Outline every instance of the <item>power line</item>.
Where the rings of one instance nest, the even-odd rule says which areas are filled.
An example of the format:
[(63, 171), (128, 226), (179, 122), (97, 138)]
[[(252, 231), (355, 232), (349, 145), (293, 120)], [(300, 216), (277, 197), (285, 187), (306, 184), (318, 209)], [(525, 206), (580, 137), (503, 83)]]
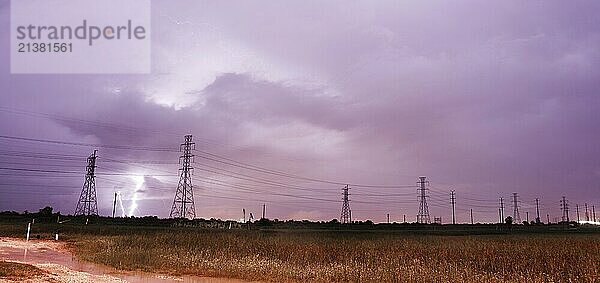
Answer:
[[(234, 160), (223, 156), (200, 150), (196, 151), (202, 154), (196, 155), (201, 158), (224, 164), (258, 172), (290, 178), (308, 181), (324, 183), (335, 185), (345, 185), (345, 182), (334, 181), (302, 176), (301, 176), (250, 164)], [(39, 139), (1, 135), (0, 134), (0, 139), (17, 140), (25, 141), (46, 143), (63, 145), (80, 146), (105, 148), (121, 150), (149, 151), (162, 152), (176, 152), (175, 149), (168, 147), (136, 147), (125, 145), (114, 145), (87, 143), (61, 141), (55, 140)], [(355, 187), (372, 188), (412, 188), (412, 185), (382, 185), (360, 184), (348, 184)], [(204, 156), (206, 155), (211, 157)]]
[[(337, 202), (336, 200), (319, 198), (307, 196), (302, 196), (282, 193), (268, 192), (262, 192), (245, 186), (228, 184), (217, 180), (217, 182), (210, 182), (204, 181), (202, 182), (212, 184), (224, 186), (232, 188), (235, 188), (239, 190), (243, 190), (254, 193), (267, 193), (270, 195), (274, 195), (301, 199), (312, 200), (320, 201), (333, 202)], [(357, 202), (360, 203), (369, 203), (373, 204), (376, 202)], [(211, 178), (206, 178), (209, 179)]]
[[(235, 172), (221, 168), (203, 164), (199, 165), (207, 172), (225, 176), (257, 183), (271, 185), (280, 188), (282, 187), (296, 190), (307, 191), (305, 190), (323, 193), (325, 191), (308, 188), (298, 186), (288, 185), (287, 184), (262, 178), (252, 176)], [(40, 172), (49, 173), (72, 174), (79, 174), (79, 172), (72, 171), (56, 170), (39, 169), (7, 167), (0, 167), (0, 169), (19, 171)], [(403, 196), (408, 195), (411, 193), (399, 194), (401, 193), (379, 194), (374, 194), (364, 193), (363, 196), (384, 196), (388, 197), (393, 196)], [(138, 174), (134, 174), (126, 172), (118, 172), (112, 171), (110, 172), (101, 172), (100, 175), (122, 175), (133, 176)], [(176, 176), (171, 174), (161, 174), (151, 173), (143, 175), (158, 176)], [(139, 167), (168, 173), (168, 171), (147, 167), (140, 165), (135, 165)], [(109, 161), (116, 162), (121, 162), (121, 160), (113, 159), (108, 159)], [(208, 170), (203, 167), (215, 169), (216, 170)], [(13, 164), (17, 164), (19, 163), (11, 162)], [(55, 165), (59, 167), (64, 165)], [(126, 163), (130, 161), (122, 161)], [(232, 173), (228, 174), (222, 172)]]
[[(204, 169), (213, 169), (205, 172), (240, 180), (244, 183), (255, 183), (264, 185), (257, 192), (270, 195), (269, 191), (281, 188), (308, 192), (329, 193), (336, 193), (323, 185), (324, 189), (310, 187), (307, 183), (297, 182), (302, 185), (291, 184), (281, 181), (276, 177), (288, 178), (330, 185), (338, 184), (342, 182), (314, 178), (297, 175), (240, 162), (231, 159), (225, 160), (223, 156), (201, 152), (202, 159), (223, 164), (227, 166), (213, 166), (211, 162), (197, 164)], [(58, 175), (80, 175), (79, 170), (52, 170), (54, 166), (69, 167), (68, 161), (78, 161), (85, 157), (84, 155), (28, 152), (5, 150), (0, 150), (0, 155), (10, 157), (8, 161), (0, 161), (0, 171), (13, 171), (9, 174), (0, 172), (0, 176), (9, 176), (19, 178), (27, 176), (34, 176), (38, 178), (68, 178), (72, 176), (53, 176)], [(158, 160), (139, 160), (112, 158), (103, 158), (104, 162), (114, 164), (98, 168), (95, 173), (102, 176), (157, 176), (176, 177), (176, 174), (128, 173), (129, 167), (113, 163), (126, 164), (155, 171), (171, 172), (144, 165), (172, 165), (176, 163)], [(122, 150), (135, 150), (165, 152), (174, 152), (171, 147), (145, 147), (68, 142), (49, 140), (22, 138), (29, 142), (40, 142), (72, 146), (92, 146), (97, 145), (101, 148), (114, 148)], [(391, 197), (399, 197), (408, 196), (409, 193), (367, 193), (356, 192), (356, 196), (364, 196), (366, 201), (354, 201), (358, 203), (387, 203)], [(481, 208), (483, 212), (488, 208), (492, 208), (493, 200), (486, 200), (482, 198), (474, 197), (469, 194), (461, 197), (464, 203), (475, 208)], [(432, 195), (427, 206), (449, 209), (447, 202), (447, 193), (442, 193), (435, 190), (431, 190)], [(410, 188), (416, 186), (390, 186), (359, 184), (349, 184), (355, 185), (359, 188)], [(35, 163), (21, 162), (21, 158), (48, 159), (48, 162)], [(0, 136), (2, 140), (9, 141), (22, 140), (21, 137)], [(253, 172), (228, 170), (227, 165)], [(453, 204), (452, 210), (455, 219), (456, 208)], [(272, 177), (258, 175), (254, 173), (268, 174)], [(284, 194), (273, 194), (277, 196), (290, 197)], [(521, 203), (527, 208), (528, 202)], [(539, 210), (539, 203), (536, 203), (536, 209)], [(553, 206), (556, 202), (552, 202), (548, 206)], [(437, 196), (446, 195), (443, 199)], [(51, 160), (58, 161), (54, 164)], [(376, 197), (386, 198), (381, 200)], [(536, 215), (540, 214), (537, 210)]]
[(114, 145), (98, 144), (90, 143), (70, 142), (54, 140), (40, 139), (29, 138), (0, 135), (0, 139), (16, 140), (32, 142), (48, 143), (52, 144), (67, 145), (77, 146), (94, 147), (122, 150), (156, 151), (157, 152), (176, 152), (176, 150), (171, 148), (147, 147), (137, 147), (121, 145)]
[[(18, 171), (31, 172), (49, 173), (64, 174), (80, 174), (80, 172), (73, 171), (51, 170), (20, 168), (0, 167), (0, 170)], [(119, 173), (101, 172), (100, 175), (117, 176), (177, 176), (173, 174), (164, 175), (166, 174), (145, 174), (123, 173)], [(44, 176), (47, 177), (51, 177), (49, 176)]]
[[(335, 185), (346, 185), (346, 183), (337, 181), (333, 181), (301, 176), (296, 175), (280, 171), (268, 169), (266, 168), (237, 161), (218, 155), (199, 150), (200, 153), (211, 156), (219, 158), (224, 160), (207, 157), (200, 154), (199, 153), (198, 157), (216, 162), (222, 163), (228, 165), (242, 168), (268, 174), (276, 175), (289, 178), (298, 179), (308, 181), (324, 183)], [(378, 185), (356, 184), (349, 184), (347, 185), (355, 187), (372, 188), (413, 188), (413, 185)]]

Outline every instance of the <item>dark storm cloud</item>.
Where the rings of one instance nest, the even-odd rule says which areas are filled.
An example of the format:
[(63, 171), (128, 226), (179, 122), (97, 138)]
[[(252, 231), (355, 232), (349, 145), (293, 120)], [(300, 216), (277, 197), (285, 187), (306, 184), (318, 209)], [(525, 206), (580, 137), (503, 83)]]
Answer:
[(254, 80), (246, 75), (240, 74), (223, 74), (198, 95), (206, 95), (206, 111), (210, 112), (211, 117), (218, 117), (231, 118), (235, 124), (247, 120), (268, 123), (285, 123), (295, 120), (301, 120), (321, 127), (343, 131), (349, 128), (353, 122), (348, 115), (344, 114), (345, 102), (340, 98), (323, 97), (320, 89), (305, 89), (293, 86), (287, 86), (277, 83), (260, 80)]

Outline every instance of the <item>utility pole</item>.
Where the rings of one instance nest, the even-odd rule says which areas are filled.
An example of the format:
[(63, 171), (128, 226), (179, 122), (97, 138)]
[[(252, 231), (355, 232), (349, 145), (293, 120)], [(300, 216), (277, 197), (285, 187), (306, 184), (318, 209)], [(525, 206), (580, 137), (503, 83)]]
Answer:
[(590, 219), (588, 211), (588, 205), (589, 204), (585, 203), (585, 215), (586, 221), (590, 221)]
[(451, 190), (451, 197), (452, 213), (452, 224), (456, 224), (455, 219), (455, 190)]
[(243, 223), (246, 223), (246, 212), (244, 208), (243, 211)]
[(262, 219), (266, 219), (265, 218), (266, 204), (263, 204), (262, 217)]
[(117, 197), (117, 192), (114, 193), (113, 209), (112, 214), (112, 218), (115, 218), (116, 207)]
[(74, 215), (84, 215), (88, 216), (93, 215), (98, 215), (97, 202), (97, 198), (95, 184), (95, 173), (97, 154), (97, 150), (94, 150), (92, 154), (87, 158), (87, 162), (85, 179), (84, 183), (76, 209)]
[(521, 220), (519, 212), (518, 199), (518, 195), (517, 193), (513, 193), (513, 219), (515, 223), (520, 224), (521, 222)]
[(499, 223), (503, 223), (504, 221), (504, 204), (503, 199), (504, 198), (500, 197), (500, 203), (499, 212), (499, 216), (500, 220)]
[(342, 203), (340, 222), (343, 223), (351, 223), (351, 213), (349, 203), (350, 202), (349, 197), (349, 189), (350, 189), (348, 185), (347, 185), (341, 190), (343, 191), (342, 196), (343, 194), (343, 205)]
[(548, 213), (547, 216), (547, 223), (550, 224), (550, 218)]
[(406, 223), (406, 214), (404, 214), (403, 217), (403, 223)]
[(419, 176), (419, 180), (417, 183), (419, 187), (418, 192), (419, 190), (419, 201), (420, 199), (419, 211), (417, 217), (417, 223), (428, 224), (430, 223), (430, 216), (427, 203), (426, 200), (427, 197), (426, 192), (426, 184), (428, 184), (428, 180), (427, 182), (425, 176), (421, 176), (420, 178)]
[(580, 220), (579, 208), (578, 204), (576, 204), (576, 207), (577, 221), (579, 224)]
[(536, 205), (536, 223), (541, 223), (540, 215), (539, 210), (539, 199), (537, 198), (535, 199)]
[(193, 191), (192, 179), (191, 177), (193, 168), (190, 164), (194, 162), (193, 157), (192, 150), (195, 150), (195, 144), (192, 140), (192, 135), (186, 135), (184, 138), (184, 142), (180, 146), (180, 151), (184, 152), (180, 157), (180, 162), (183, 166), (179, 169), (180, 173), (180, 177), (169, 218), (188, 218), (192, 219), (196, 217)]
[(529, 225), (529, 213), (527, 210), (526, 215), (526, 221)]
[(387, 224), (390, 224), (390, 215), (391, 214), (387, 213)]
[(593, 204), (592, 206), (592, 211), (593, 217), (593, 221), (596, 222), (595, 210), (595, 206)]
[(473, 209), (470, 209), (470, 214), (471, 224), (473, 225), (474, 224), (473, 217)]

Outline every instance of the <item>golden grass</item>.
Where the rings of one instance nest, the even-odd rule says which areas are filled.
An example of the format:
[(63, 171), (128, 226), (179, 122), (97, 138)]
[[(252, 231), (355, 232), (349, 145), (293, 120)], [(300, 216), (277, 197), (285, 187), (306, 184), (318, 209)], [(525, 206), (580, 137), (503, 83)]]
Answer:
[(194, 275), (228, 277), (266, 281), (311, 281), (434, 282), (600, 282), (600, 235), (522, 235), (470, 236), (411, 236), (387, 233), (279, 232), (244, 231), (189, 231), (160, 231), (138, 234), (86, 237), (74, 241), (75, 252), (84, 259), (126, 270), (141, 270), (181, 275), (186, 274)]
[(14, 281), (21, 281), (25, 280), (44, 276), (45, 272), (38, 268), (34, 266), (26, 264), (18, 263), (14, 262), (0, 261), (0, 279), (4, 279)]

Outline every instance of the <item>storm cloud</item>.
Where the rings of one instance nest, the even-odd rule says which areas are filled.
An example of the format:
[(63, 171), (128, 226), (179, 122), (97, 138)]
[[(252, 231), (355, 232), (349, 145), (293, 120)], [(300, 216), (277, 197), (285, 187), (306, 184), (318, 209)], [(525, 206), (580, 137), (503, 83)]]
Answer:
[[(480, 221), (496, 221), (497, 198), (519, 192), (523, 211), (530, 211), (533, 198), (541, 198), (544, 211), (558, 216), (560, 196), (566, 195), (572, 203), (599, 203), (600, 179), (600, 127), (598, 109), (600, 105), (600, 18), (596, 16), (600, 4), (588, 1), (479, 2), (332, 1), (254, 2), (156, 1), (152, 3), (152, 73), (148, 75), (11, 75), (9, 68), (9, 6), (7, 0), (0, 0), (1, 29), (0, 48), (0, 135), (107, 145), (174, 149), (166, 152), (101, 148), (98, 172), (135, 174), (143, 177), (99, 175), (98, 184), (100, 214), (110, 214), (114, 190), (122, 191), (124, 204), (137, 203), (136, 215), (168, 215), (178, 179), (178, 149), (184, 134), (193, 133), (197, 149), (239, 162), (306, 177), (343, 183), (381, 185), (413, 185), (421, 174), (431, 180), (431, 212), (448, 219), (450, 188), (457, 191), (459, 221), (468, 221), (467, 209), (474, 208)], [(239, 219), (243, 208), (257, 212), (267, 202), (269, 218), (304, 218), (328, 220), (339, 217), (341, 186), (258, 172), (197, 157), (194, 175), (197, 217)], [(50, 177), (19, 179), (1, 174), (0, 183), (51, 184), (66, 187), (67, 196), (34, 197), (40, 193), (10, 185), (0, 185), (0, 210), (35, 210), (49, 203), (65, 213), (72, 213), (82, 184), (85, 160), (93, 148), (0, 140), (3, 154), (15, 151), (82, 156), (64, 166), (83, 173), (66, 180)], [(403, 214), (412, 220), (418, 209), (415, 188), (358, 187), (351, 189), (353, 218), (383, 221), (387, 212), (398, 222)], [(57, 163), (24, 162), (13, 155), (0, 156), (2, 167), (53, 168)], [(291, 195), (331, 200), (322, 201), (285, 196)], [(270, 184), (255, 182), (247, 178), (268, 179)]]

